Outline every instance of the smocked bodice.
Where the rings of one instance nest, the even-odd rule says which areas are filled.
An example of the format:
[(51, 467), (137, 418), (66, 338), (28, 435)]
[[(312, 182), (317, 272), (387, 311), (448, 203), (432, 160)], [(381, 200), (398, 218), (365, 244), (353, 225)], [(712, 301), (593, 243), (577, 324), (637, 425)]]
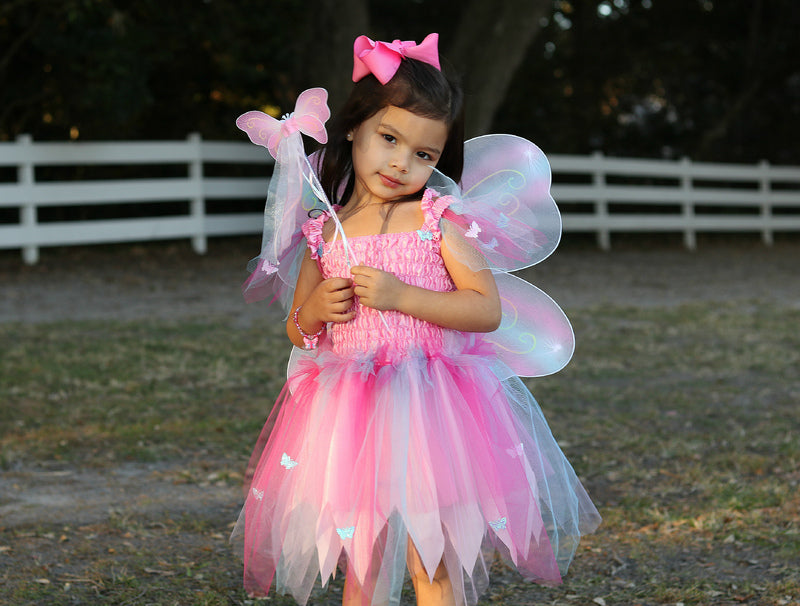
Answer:
[[(441, 292), (454, 290), (454, 286), (440, 253), (441, 234), (438, 219), (451, 200), (447, 197), (435, 197), (433, 190), (427, 190), (421, 204), (425, 219), (421, 229), (409, 232), (389, 233), (348, 238), (352, 265), (361, 264), (392, 273), (407, 284)], [(334, 353), (346, 355), (368, 352), (378, 352), (391, 358), (396, 354), (415, 349), (428, 353), (440, 352), (443, 341), (443, 328), (396, 311), (378, 311), (361, 305), (356, 297), (356, 318), (346, 323), (329, 325), (328, 333)], [(303, 229), (313, 258), (317, 259), (324, 278), (338, 277), (351, 278), (342, 240), (338, 238), (326, 243), (322, 237), (322, 226), (329, 216), (325, 214), (307, 222)]]

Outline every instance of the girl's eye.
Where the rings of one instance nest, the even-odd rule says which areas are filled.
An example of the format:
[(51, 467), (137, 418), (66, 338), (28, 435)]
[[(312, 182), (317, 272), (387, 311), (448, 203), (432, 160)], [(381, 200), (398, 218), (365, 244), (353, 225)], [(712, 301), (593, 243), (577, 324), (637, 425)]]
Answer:
[(385, 140), (390, 143), (394, 143), (396, 140), (396, 139), (393, 135), (387, 134), (383, 134), (385, 135), (382, 135)]
[(427, 161), (431, 161), (432, 157), (427, 152), (421, 151), (417, 153), (417, 156), (422, 159)]

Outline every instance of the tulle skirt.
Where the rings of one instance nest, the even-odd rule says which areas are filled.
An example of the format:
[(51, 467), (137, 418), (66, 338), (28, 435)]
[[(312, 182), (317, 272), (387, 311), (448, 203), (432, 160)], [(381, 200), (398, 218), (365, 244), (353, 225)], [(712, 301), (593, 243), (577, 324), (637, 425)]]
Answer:
[(267, 422), (251, 462), (253, 469), (243, 509), (232, 536), (243, 550), (245, 590), (254, 595), (265, 595), (274, 581), (278, 592), (288, 593), (305, 605), (318, 577), (325, 584), (341, 565), (375, 604), (399, 603), (409, 545), (414, 547), (430, 577), (443, 562), (459, 604), (474, 604), (488, 584), (488, 559), (497, 551), (531, 581), (559, 584), (574, 555), (581, 534), (593, 531), (601, 519), (552, 435), (537, 403), (519, 378), (493, 364), (490, 350), (477, 339), (448, 343), (441, 352), (407, 351), (402, 355), (370, 354), (343, 358), (324, 348), (297, 362)]

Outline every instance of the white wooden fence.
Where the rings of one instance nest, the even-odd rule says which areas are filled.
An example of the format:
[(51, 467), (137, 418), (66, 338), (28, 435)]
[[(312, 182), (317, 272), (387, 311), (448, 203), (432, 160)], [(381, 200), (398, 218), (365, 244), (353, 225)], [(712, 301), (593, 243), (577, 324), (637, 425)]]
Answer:
[[(205, 253), (207, 237), (261, 233), (262, 226), (261, 210), (268, 184), (266, 176), (207, 176), (208, 166), (262, 165), (267, 176), (271, 159), (263, 149), (246, 142), (209, 142), (192, 133), (185, 141), (36, 143), (24, 134), (14, 142), (0, 143), (0, 249), (21, 249), (24, 262), (31, 264), (38, 262), (39, 247), (190, 238), (195, 252)], [(610, 248), (612, 232), (679, 232), (688, 248), (695, 249), (697, 232), (759, 232), (765, 244), (772, 244), (774, 232), (800, 232), (800, 167), (775, 167), (763, 162), (757, 165), (701, 164), (689, 162), (610, 158), (599, 154), (588, 156), (550, 155), (554, 176), (553, 195), (561, 207), (565, 232), (594, 232), (601, 249)], [(40, 213), (49, 208), (57, 207), (182, 202), (186, 211), (166, 216), (81, 220), (40, 220)], [(55, 167), (134, 166), (179, 168), (184, 176), (77, 180), (37, 180), (37, 171)], [(252, 211), (207, 213), (207, 201), (222, 201), (252, 200)]]
[[(612, 158), (596, 153), (591, 156), (554, 155), (550, 159), (555, 179), (567, 175), (591, 175), (591, 183), (557, 184), (551, 189), (562, 210), (565, 231), (595, 232), (600, 248), (609, 249), (611, 232), (682, 232), (685, 246), (692, 251), (696, 246), (697, 232), (759, 232), (765, 245), (772, 245), (774, 232), (800, 232), (800, 166), (771, 166), (766, 160), (755, 165), (692, 163), (687, 157), (679, 161)], [(582, 212), (570, 212), (572, 203), (583, 203)]]

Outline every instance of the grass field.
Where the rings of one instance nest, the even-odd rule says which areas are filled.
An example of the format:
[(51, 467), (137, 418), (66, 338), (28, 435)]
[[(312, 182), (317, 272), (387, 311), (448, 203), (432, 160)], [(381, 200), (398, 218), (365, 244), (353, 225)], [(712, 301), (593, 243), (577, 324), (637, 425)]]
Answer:
[[(599, 532), (585, 539), (564, 585), (552, 588), (529, 585), (501, 566), (481, 604), (652, 604), (777, 605), (800, 604), (800, 317), (800, 310), (751, 301), (737, 304), (701, 303), (665, 308), (590, 307), (568, 312), (578, 335), (578, 350), (569, 368), (552, 377), (529, 381), (558, 439), (605, 517)], [(123, 463), (164, 464), (187, 470), (175, 485), (208, 482), (236, 486), (268, 408), (281, 386), (288, 349), (280, 323), (265, 327), (258, 337), (221, 316), (179, 321), (97, 321), (48, 324), (0, 324), (0, 465), (4, 473), (40, 467), (51, 469), (93, 469), (101, 474)], [(94, 523), (79, 525), (47, 520), (6, 527), (0, 517), (0, 604), (251, 604), (240, 588), (241, 566), (226, 541), (239, 504), (234, 500), (228, 508), (187, 516), (177, 512), (154, 516), (123, 502)], [(340, 583), (314, 599), (314, 604), (336, 604), (340, 590)], [(292, 604), (291, 600), (274, 596), (267, 604)], [(0, 493), (0, 507), (12, 498)], [(409, 591), (404, 603), (414, 603)]]

